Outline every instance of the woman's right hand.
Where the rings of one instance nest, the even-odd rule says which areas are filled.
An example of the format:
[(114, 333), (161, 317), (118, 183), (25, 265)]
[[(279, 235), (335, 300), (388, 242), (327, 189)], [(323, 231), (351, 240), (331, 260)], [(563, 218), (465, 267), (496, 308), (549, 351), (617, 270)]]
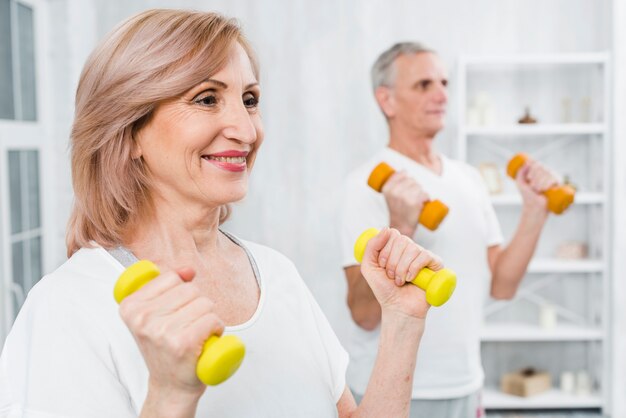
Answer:
[(221, 335), (224, 329), (224, 324), (213, 311), (214, 303), (207, 297), (202, 295), (197, 286), (191, 281), (195, 275), (194, 269), (187, 268), (163, 273), (123, 300), (120, 305), (120, 315), (135, 338), (149, 371), (149, 393), (158, 394), (178, 402), (183, 398), (192, 399), (200, 397), (207, 387), (196, 376), (196, 365), (206, 339), (212, 335)]

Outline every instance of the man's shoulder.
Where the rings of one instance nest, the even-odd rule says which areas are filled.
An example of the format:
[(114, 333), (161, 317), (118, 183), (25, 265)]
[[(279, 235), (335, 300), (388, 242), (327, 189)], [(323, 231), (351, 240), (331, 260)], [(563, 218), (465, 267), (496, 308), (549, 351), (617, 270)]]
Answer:
[(356, 182), (365, 184), (372, 170), (381, 162), (385, 162), (386, 158), (386, 149), (380, 149), (375, 153), (371, 155), (366, 159), (361, 162), (347, 173), (346, 177), (346, 181), (351, 184), (353, 184)]

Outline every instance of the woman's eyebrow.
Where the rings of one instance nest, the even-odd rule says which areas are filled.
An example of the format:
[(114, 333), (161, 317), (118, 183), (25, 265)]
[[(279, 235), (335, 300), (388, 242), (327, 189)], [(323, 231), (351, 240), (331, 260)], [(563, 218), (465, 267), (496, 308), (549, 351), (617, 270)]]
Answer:
[[(225, 83), (221, 81), (213, 79), (206, 79), (205, 82), (215, 84), (224, 89), (228, 89), (228, 84)], [(253, 82), (246, 85), (244, 89), (246, 90), (259, 85), (260, 84), (256, 81)]]

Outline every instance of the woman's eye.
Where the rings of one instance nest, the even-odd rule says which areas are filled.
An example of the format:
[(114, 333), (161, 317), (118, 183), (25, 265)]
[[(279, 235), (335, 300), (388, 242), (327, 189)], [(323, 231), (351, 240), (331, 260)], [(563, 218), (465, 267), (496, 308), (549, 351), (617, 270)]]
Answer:
[(208, 95), (204, 95), (198, 96), (195, 100), (196, 103), (206, 106), (211, 106), (216, 104), (217, 100), (215, 96), (210, 94)]
[(245, 94), (243, 97), (243, 102), (245, 106), (249, 108), (253, 108), (258, 106), (259, 100), (257, 97), (252, 94)]

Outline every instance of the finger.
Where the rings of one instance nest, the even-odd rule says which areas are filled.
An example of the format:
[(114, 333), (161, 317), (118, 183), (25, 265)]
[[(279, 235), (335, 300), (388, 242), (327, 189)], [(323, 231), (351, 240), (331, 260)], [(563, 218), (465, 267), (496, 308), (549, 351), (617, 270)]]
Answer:
[(191, 326), (198, 319), (214, 313), (214, 302), (208, 297), (203, 296), (201, 297), (196, 297), (194, 300), (182, 307), (170, 316), (168, 321), (180, 328), (185, 328)]
[(392, 247), (391, 247), (390, 243), (393, 239), (394, 234), (392, 229), (388, 229), (388, 236), (383, 247), (380, 251), (376, 260), (375, 264), (381, 268), (386, 269)]
[(148, 301), (158, 297), (181, 283), (181, 279), (179, 275), (174, 272), (170, 271), (161, 274), (147, 283), (139, 289), (125, 298), (121, 303)]
[[(396, 230), (394, 235), (393, 233), (391, 238), (386, 245), (386, 247), (390, 247), (389, 256), (386, 264), (386, 268), (387, 276), (391, 279), (396, 279), (396, 270), (400, 260), (408, 244), (409, 239), (399, 234)], [(403, 279), (402, 275), (399, 280)]]
[(422, 249), (416, 244), (412, 242), (406, 248), (398, 264), (395, 275), (396, 279), (396, 284), (403, 285), (405, 281), (410, 281), (409, 276), (411, 275), (410, 271), (410, 267), (413, 262), (418, 256)]
[(200, 292), (196, 285), (190, 282), (181, 282), (180, 284), (155, 298), (147, 302), (148, 303), (157, 307), (154, 310), (155, 314), (166, 315), (176, 312), (200, 297)]
[(163, 336), (162, 342), (169, 345), (169, 349), (173, 352), (175, 356), (181, 359), (193, 355), (196, 359), (200, 356), (205, 341), (210, 337), (214, 335), (221, 336), (224, 330), (224, 324), (218, 316), (213, 313), (209, 313), (196, 317), (183, 328), (173, 321), (168, 326), (169, 333)]
[(182, 267), (184, 268), (177, 269), (176, 272), (183, 281), (188, 282), (192, 280), (195, 277), (196, 273), (194, 269), (189, 267)]
[(399, 183), (401, 183), (407, 178), (407, 174), (405, 172), (401, 171), (397, 171), (386, 181), (381, 190), (383, 193), (387, 193), (391, 190), (395, 189)]
[(369, 240), (365, 248), (363, 259), (363, 264), (367, 263), (375, 266), (379, 266), (380, 258), (380, 254), (382, 250), (385, 246), (390, 237), (391, 233), (389, 228), (385, 227), (375, 236)]

